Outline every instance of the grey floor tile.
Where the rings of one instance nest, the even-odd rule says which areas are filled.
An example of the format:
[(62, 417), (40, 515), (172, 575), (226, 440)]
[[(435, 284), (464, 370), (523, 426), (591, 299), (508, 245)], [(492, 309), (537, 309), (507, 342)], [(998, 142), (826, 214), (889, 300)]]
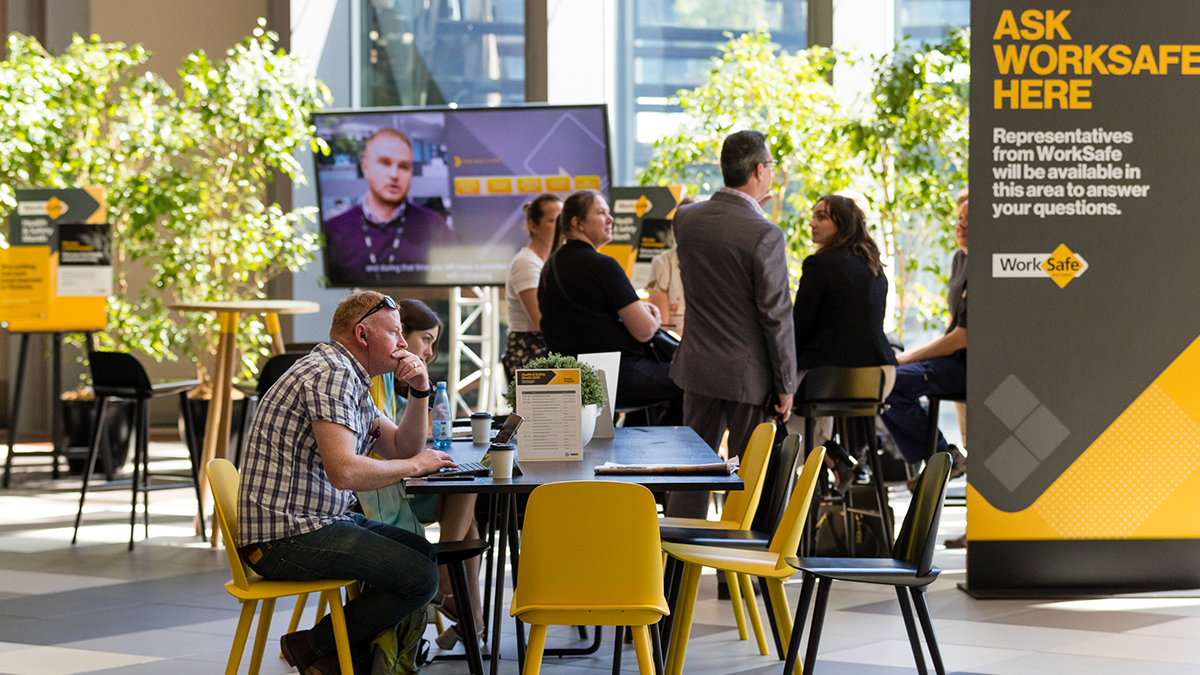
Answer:
[(114, 652), (167, 658), (187, 657), (223, 649), (227, 652), (232, 640), (232, 635), (228, 637), (198, 633), (191, 633), (169, 630), (155, 630), (109, 636), (59, 644), (55, 646), (70, 648)]
[(1145, 627), (1173, 620), (1172, 616), (1137, 612), (1077, 612), (1034, 607), (1021, 611), (1009, 613), (983, 620), (992, 622), (1031, 626), (1117, 633)]

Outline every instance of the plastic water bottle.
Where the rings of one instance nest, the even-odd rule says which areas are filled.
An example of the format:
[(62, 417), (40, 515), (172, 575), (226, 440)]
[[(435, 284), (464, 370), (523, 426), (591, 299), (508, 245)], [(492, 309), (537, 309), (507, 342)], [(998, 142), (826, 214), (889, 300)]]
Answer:
[(433, 444), (434, 448), (440, 450), (449, 450), (451, 446), (452, 434), (452, 417), (447, 390), (447, 385), (445, 381), (439, 381), (437, 385), (432, 416)]

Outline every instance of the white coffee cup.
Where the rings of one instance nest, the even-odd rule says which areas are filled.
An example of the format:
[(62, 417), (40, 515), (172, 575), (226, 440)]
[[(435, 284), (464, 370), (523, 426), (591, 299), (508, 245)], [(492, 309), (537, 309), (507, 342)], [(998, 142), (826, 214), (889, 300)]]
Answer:
[(491, 436), (492, 414), (485, 412), (476, 412), (471, 414), (470, 418), (471, 422), (472, 439), (473, 445), (485, 445), (489, 443)]
[(491, 470), (493, 479), (511, 479), (513, 475), (513, 468), (515, 460), (516, 448), (515, 444), (492, 444), (489, 448), (489, 452), (491, 463)]

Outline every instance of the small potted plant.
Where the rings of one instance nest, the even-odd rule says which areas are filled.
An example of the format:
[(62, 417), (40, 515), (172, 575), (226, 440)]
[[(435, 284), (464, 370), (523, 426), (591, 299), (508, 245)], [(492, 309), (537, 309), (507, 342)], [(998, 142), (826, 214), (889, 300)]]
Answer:
[[(526, 369), (579, 369), (581, 373), (582, 417), (582, 445), (586, 446), (592, 439), (595, 429), (595, 422), (601, 410), (607, 403), (598, 375), (591, 366), (572, 357), (552, 352), (545, 356), (528, 361), (522, 367)], [(509, 407), (516, 410), (516, 383), (514, 379), (509, 385), (506, 397)]]

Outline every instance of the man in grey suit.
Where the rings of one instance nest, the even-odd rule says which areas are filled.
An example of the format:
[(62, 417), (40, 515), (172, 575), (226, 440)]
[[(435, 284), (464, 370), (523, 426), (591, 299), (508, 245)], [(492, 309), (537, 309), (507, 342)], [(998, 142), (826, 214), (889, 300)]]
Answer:
[[(770, 191), (773, 163), (762, 133), (740, 130), (723, 141), (720, 160), (725, 186), (707, 201), (679, 208), (674, 220), (680, 271), (688, 312), (688, 326), (670, 370), (671, 377), (684, 391), (684, 424), (693, 428), (715, 451), (724, 432), (729, 429), (729, 454), (740, 456), (757, 425), (777, 414), (784, 422), (790, 415), (797, 374), (791, 296), (787, 281), (784, 237), (780, 228), (763, 217), (761, 203)], [(667, 515), (704, 518), (708, 502), (708, 493), (678, 492), (668, 497)]]

